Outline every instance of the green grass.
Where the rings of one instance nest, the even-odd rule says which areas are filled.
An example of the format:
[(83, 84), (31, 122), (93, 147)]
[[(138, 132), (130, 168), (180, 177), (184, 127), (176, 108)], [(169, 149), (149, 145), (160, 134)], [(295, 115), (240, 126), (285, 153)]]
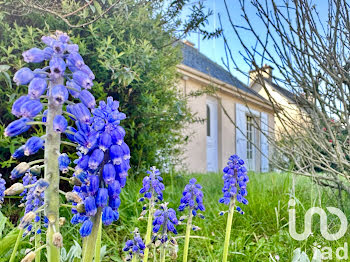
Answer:
[[(246, 215), (235, 214), (232, 229), (229, 261), (271, 261), (269, 257), (278, 255), (281, 261), (290, 261), (294, 249), (300, 247), (311, 256), (312, 246), (315, 241), (322, 246), (330, 246), (337, 247), (343, 243), (332, 242), (328, 243), (320, 235), (317, 217), (315, 217), (314, 230), (315, 234), (306, 241), (300, 242), (293, 240), (288, 233), (288, 206), (292, 185), (292, 177), (287, 174), (279, 174), (275, 173), (259, 174), (251, 173), (248, 188), (248, 195), (249, 205), (243, 207)], [(226, 210), (226, 206), (217, 202), (221, 195), (222, 181), (221, 174), (195, 174), (190, 176), (168, 175), (164, 177), (166, 188), (164, 199), (168, 202), (170, 207), (177, 208), (181, 197), (181, 193), (188, 180), (193, 176), (202, 184), (204, 192), (206, 211), (204, 220), (198, 218), (194, 219), (194, 224), (200, 227), (200, 231), (192, 232), (192, 236), (196, 235), (201, 238), (192, 238), (190, 242), (189, 255), (190, 261), (221, 261), (227, 215), (219, 216), (218, 213), (222, 210)], [(135, 201), (140, 197), (138, 191), (141, 186), (141, 176), (136, 181), (130, 179), (123, 193), (120, 220), (117, 226), (104, 227), (103, 242), (108, 247), (106, 261), (116, 260), (120, 261), (121, 249), (134, 227), (139, 227), (140, 231), (145, 234), (146, 221), (137, 221), (138, 215), (142, 210), (142, 204)], [(308, 178), (296, 177), (295, 196), (300, 202), (297, 208), (298, 222), (298, 232), (303, 230), (304, 210), (312, 206), (333, 206), (337, 203), (334, 197), (327, 191), (314, 185)], [(178, 260), (182, 259), (182, 254), (185, 230), (186, 225), (177, 226), (179, 233), (177, 240), (179, 245)], [(337, 229), (336, 220), (332, 225)]]
[[(281, 261), (291, 261), (293, 250), (299, 247), (311, 257), (313, 244), (315, 242), (322, 246), (329, 246), (333, 248), (333, 252), (346, 241), (350, 243), (350, 233), (338, 241), (328, 242), (321, 235), (319, 231), (319, 219), (315, 215), (313, 226), (313, 234), (308, 240), (300, 242), (293, 240), (288, 233), (288, 206), (292, 185), (292, 175), (275, 173), (259, 174), (251, 173), (248, 185), (248, 194), (249, 206), (243, 206), (246, 215), (234, 214), (228, 261), (271, 261), (270, 256), (279, 256)], [(204, 213), (206, 219), (195, 218), (194, 223), (202, 230), (190, 233), (198, 238), (191, 238), (189, 252), (189, 261), (221, 261), (227, 215), (219, 216), (218, 213), (222, 210), (226, 210), (227, 206), (218, 203), (221, 193), (222, 183), (221, 174), (195, 174), (190, 176), (180, 175), (164, 175), (166, 190), (163, 198), (172, 207), (177, 209), (183, 188), (191, 177), (195, 177), (203, 186), (206, 211)], [(142, 175), (135, 179), (128, 179), (127, 185), (122, 194), (122, 204), (120, 208), (120, 218), (118, 222), (104, 228), (102, 237), (103, 245), (107, 245), (107, 251), (104, 261), (122, 261), (123, 254), (122, 249), (126, 240), (131, 237), (131, 232), (137, 226), (143, 236), (145, 233), (147, 220), (137, 220), (144, 204), (136, 201), (140, 196), (137, 191), (141, 188)], [(296, 177), (295, 188), (295, 195), (298, 201), (297, 210), (297, 228), (300, 233), (303, 228), (305, 210), (313, 206), (337, 206), (336, 196), (329, 191), (314, 185), (308, 178)], [(68, 222), (62, 227), (62, 233), (67, 251), (75, 238), (80, 243), (79, 226), (73, 226)], [(183, 244), (186, 224), (177, 226), (178, 231), (177, 240), (179, 246), (178, 261), (182, 258)], [(332, 232), (337, 230), (340, 221), (330, 215), (327, 220)], [(70, 214), (69, 209), (61, 208), (62, 215)], [(349, 216), (349, 208), (344, 212)], [(182, 214), (178, 213), (178, 217)]]

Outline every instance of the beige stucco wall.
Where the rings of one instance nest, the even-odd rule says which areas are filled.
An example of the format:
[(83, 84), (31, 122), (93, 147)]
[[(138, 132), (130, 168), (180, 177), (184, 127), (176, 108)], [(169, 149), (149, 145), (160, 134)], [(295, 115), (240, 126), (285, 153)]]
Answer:
[[(230, 121), (236, 121), (235, 116), (236, 115), (235, 108), (235, 103), (246, 104), (250, 108), (259, 112), (264, 112), (268, 113), (269, 119), (269, 126), (273, 127), (274, 121), (272, 108), (267, 109), (266, 104), (262, 103), (255, 103), (244, 100), (244, 97), (235, 95), (224, 90), (220, 90), (214, 95), (218, 101), (218, 167), (220, 171), (226, 164), (229, 156), (236, 153), (236, 142), (235, 125)], [(181, 167), (189, 172), (198, 172), (205, 173), (207, 168), (206, 149), (206, 121), (191, 124), (186, 127), (184, 131), (189, 137), (189, 141), (184, 150), (184, 167)], [(178, 84), (179, 89), (188, 95), (192, 92), (199, 91), (203, 91), (206, 86), (208, 86), (208, 82), (202, 81), (202, 79), (182, 70), (181, 69), (182, 77)], [(206, 118), (206, 103), (208, 98), (208, 94), (202, 94), (204, 95), (193, 97), (189, 97), (188, 104), (193, 114), (196, 114), (196, 117), (205, 120)], [(256, 166), (260, 168), (260, 153), (257, 154), (256, 161)], [(230, 117), (227, 116), (219, 103), (221, 103)], [(269, 131), (273, 133), (273, 128)], [(268, 153), (271, 154), (271, 149)]]
[(279, 115), (275, 114), (274, 119), (275, 135), (277, 140), (286, 130), (289, 130), (293, 128), (293, 121), (300, 121), (301, 117), (301, 113), (300, 110), (295, 103), (275, 90), (272, 85), (269, 84), (269, 82), (265, 82), (265, 86), (268, 92), (268, 94), (263, 86), (255, 82), (251, 86), (252, 90), (253, 89), (269, 101), (269, 94), (276, 108), (278, 108), (280, 111)]
[(221, 115), (221, 124), (219, 121), (219, 137), (221, 137), (221, 149), (219, 153), (219, 157), (221, 153), (221, 156), (219, 159), (219, 170), (223, 169), (226, 164), (228, 159), (231, 155), (235, 153), (236, 146), (235, 135), (236, 130), (234, 126), (231, 121), (235, 121), (235, 101), (229, 96), (219, 93), (222, 105), (225, 109), (228, 114), (229, 114), (230, 118), (224, 113), (223, 109), (219, 105), (219, 111)]
[[(184, 165), (183, 169), (190, 172), (206, 172), (206, 143), (202, 142), (204, 137), (206, 140), (206, 127), (205, 123), (200, 122), (196, 122), (189, 125), (185, 127), (184, 133), (189, 137), (189, 141), (184, 150)], [(206, 119), (206, 97), (204, 94), (203, 96), (189, 97), (188, 101), (188, 105), (193, 113), (196, 114), (196, 118), (202, 119)], [(184, 94), (188, 94), (202, 89), (201, 84), (194, 81), (181, 79), (179, 83), (179, 88), (183, 90)]]

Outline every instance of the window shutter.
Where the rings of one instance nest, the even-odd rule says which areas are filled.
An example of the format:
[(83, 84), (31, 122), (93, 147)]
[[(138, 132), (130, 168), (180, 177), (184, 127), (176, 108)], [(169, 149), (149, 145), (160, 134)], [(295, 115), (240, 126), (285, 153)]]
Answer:
[(247, 134), (246, 125), (246, 112), (247, 108), (244, 105), (236, 103), (236, 153), (237, 155), (246, 162), (247, 160), (247, 147), (246, 132)]
[(261, 172), (268, 172), (269, 170), (269, 158), (268, 160), (269, 152), (269, 146), (267, 137), (268, 135), (268, 114), (263, 112), (261, 114), (261, 140), (260, 138), (261, 144)]

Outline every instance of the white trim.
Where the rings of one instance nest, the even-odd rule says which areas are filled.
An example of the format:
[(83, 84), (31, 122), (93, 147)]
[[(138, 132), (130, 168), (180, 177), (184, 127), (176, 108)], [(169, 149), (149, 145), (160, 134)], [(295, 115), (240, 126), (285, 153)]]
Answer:
[(261, 112), (261, 126), (260, 139), (261, 159), (260, 164), (261, 162), (261, 172), (268, 172), (269, 170), (269, 149), (268, 138), (267, 140), (269, 130), (268, 129), (268, 114), (264, 112)]
[(219, 122), (218, 115), (218, 101), (214, 98), (208, 96), (207, 99), (206, 104), (209, 108), (210, 118), (210, 136), (206, 136), (207, 165), (207, 171), (210, 172), (217, 172), (219, 167), (218, 158), (219, 149), (218, 142), (218, 120)]

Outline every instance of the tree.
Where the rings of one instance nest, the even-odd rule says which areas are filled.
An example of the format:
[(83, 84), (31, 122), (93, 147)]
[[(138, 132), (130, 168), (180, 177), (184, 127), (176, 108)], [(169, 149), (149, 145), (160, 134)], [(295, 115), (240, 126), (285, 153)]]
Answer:
[[(294, 173), (311, 177), (319, 184), (350, 193), (349, 132), (350, 128), (349, 119), (349, 47), (350, 19), (348, 14), (349, 6), (346, 1), (336, 0), (328, 1), (328, 15), (320, 15), (320, 7), (310, 1), (297, 0), (293, 1), (262, 1), (256, 0), (249, 2), (241, 0), (237, 3), (242, 11), (243, 23), (236, 24), (226, 0), (225, 0), (226, 12), (231, 28), (240, 42), (243, 49), (243, 57), (254, 69), (258, 71), (261, 78), (265, 72), (260, 68), (267, 62), (279, 72), (271, 80), (277, 84), (283, 86), (294, 93), (300, 113), (298, 118), (293, 117), (283, 110), (276, 110), (275, 114), (280, 118), (283, 124), (283, 131), (280, 139), (274, 146), (283, 161), (274, 161), (278, 168), (288, 170), (292, 163)], [(226, 66), (229, 60), (236, 65), (237, 59), (232, 54), (233, 47), (224, 35), (225, 46), (227, 50)], [(265, 28), (263, 32), (255, 27), (254, 19)], [(278, 101), (273, 101), (273, 96), (269, 93), (269, 100), (275, 106)], [(263, 80), (264, 91), (268, 92)], [(255, 44), (251, 43), (253, 37)]]

